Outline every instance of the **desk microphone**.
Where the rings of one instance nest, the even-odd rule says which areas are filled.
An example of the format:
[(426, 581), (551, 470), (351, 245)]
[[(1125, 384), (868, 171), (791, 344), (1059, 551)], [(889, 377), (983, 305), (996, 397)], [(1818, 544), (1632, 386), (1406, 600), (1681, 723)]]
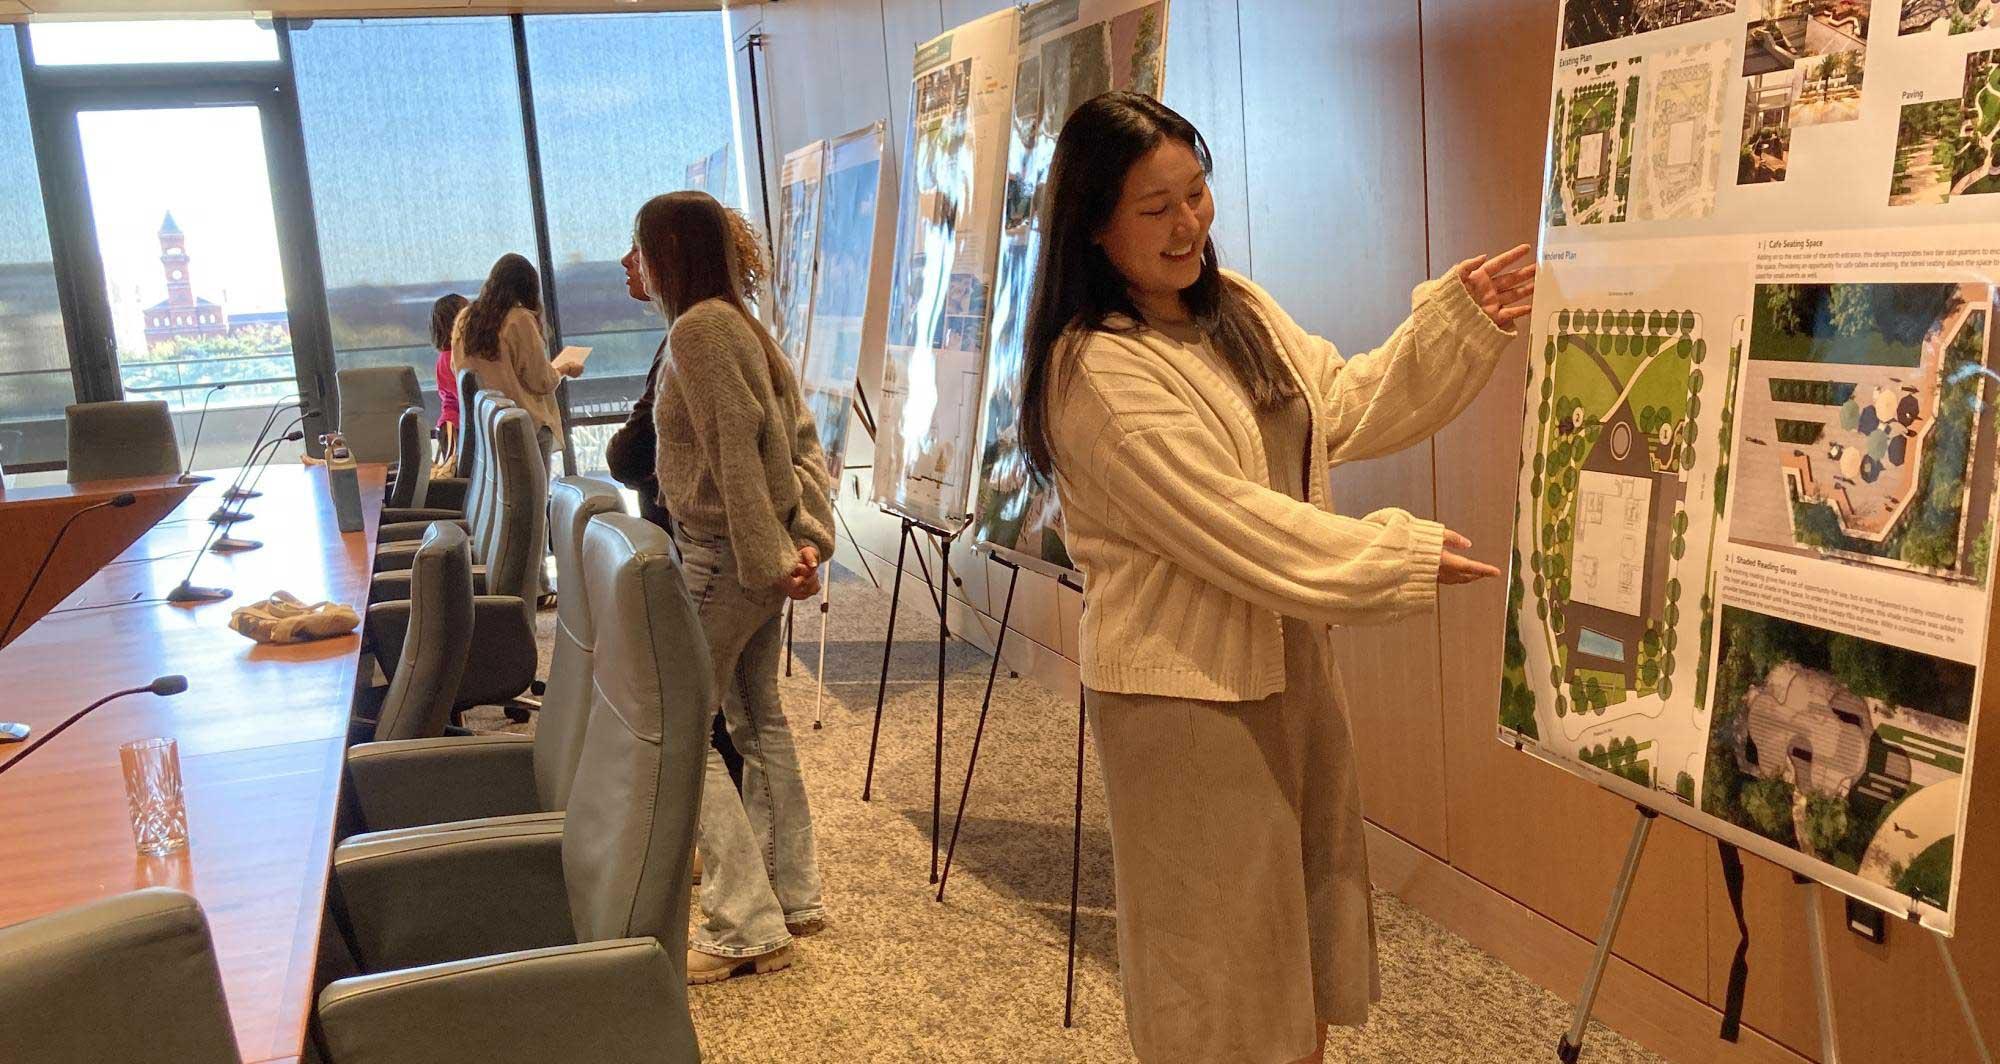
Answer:
[(136, 496), (129, 492), (120, 494), (108, 500), (78, 509), (67, 518), (51, 541), (37, 567), (26, 590), (10, 616), (5, 627), (0, 629), (0, 646), (4, 646), (13, 636), (15, 626), (71, 526), (86, 513), (105, 508), (122, 508), (132, 506), (136, 501)]
[(256, 477), (251, 480), (252, 487), (232, 497), (226, 495), (225, 502), (210, 515), (209, 521), (214, 524), (224, 525), (251, 519), (254, 515), (243, 510), (239, 504), (262, 494), (254, 489), (255, 479), (260, 479), (262, 471), (279, 446), (287, 442), (295, 442), (303, 438), (303, 432), (291, 431), (304, 420), (304, 414), (287, 426), (287, 433), (269, 440), (253, 451), (238, 476), (239, 488), (254, 466), (257, 471)]
[[(267, 415), (266, 421), (254, 441), (250, 453), (253, 457), (250, 461), (247, 461), (223, 496), (227, 500), (254, 497), (243, 493), (242, 482), (248, 471), (248, 467), (258, 448), (265, 442), (278, 416), (286, 409), (294, 407), (304, 408), (304, 403), (298, 393), (293, 394), (273, 405)], [(311, 411), (303, 410), (304, 416), (310, 416)]]
[[(177, 695), (187, 690), (188, 683), (184, 675), (165, 675), (157, 678), (147, 685), (116, 691), (101, 698), (69, 717), (24, 749), (15, 757), (0, 766), (1, 773), (19, 764), (43, 745), (99, 707), (115, 699), (131, 694), (150, 693), (159, 696)], [(29, 734), (29, 726), (21, 723), (0, 723), (0, 743), (21, 741)]]
[[(235, 553), (259, 548), (263, 545), (260, 541), (238, 538), (227, 534), (215, 541), (209, 549), (217, 553)], [(252, 483), (256, 483), (273, 459), (279, 446), (287, 442), (296, 442), (303, 439), (303, 431), (290, 431), (285, 436), (272, 440), (267, 446), (265, 456)], [(246, 519), (252, 516), (239, 510), (236, 516)], [(218, 527), (229, 527), (230, 521), (217, 521)], [(230, 504), (225, 502), (225, 511)]]
[(206, 416), (211, 401), (215, 393), (227, 387), (227, 383), (216, 383), (209, 390), (205, 397), (185, 469), (178, 482), (182, 484), (192, 484), (210, 481), (212, 477), (203, 475), (199, 476), (192, 474)]

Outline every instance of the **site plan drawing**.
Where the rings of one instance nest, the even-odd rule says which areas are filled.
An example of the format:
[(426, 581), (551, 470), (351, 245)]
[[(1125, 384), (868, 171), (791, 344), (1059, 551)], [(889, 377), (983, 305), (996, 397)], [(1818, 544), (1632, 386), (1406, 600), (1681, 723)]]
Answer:
[(2000, 178), (2000, 54), (1993, 3), (1952, 0), (1747, 0), (1716, 4), (1567, 0), (1553, 79), (1536, 305), (1527, 323), (1528, 353), (1497, 718), (1500, 741), (1889, 913), (1951, 935), (1967, 825), (1992, 617), (1994, 528), (2000, 514)]

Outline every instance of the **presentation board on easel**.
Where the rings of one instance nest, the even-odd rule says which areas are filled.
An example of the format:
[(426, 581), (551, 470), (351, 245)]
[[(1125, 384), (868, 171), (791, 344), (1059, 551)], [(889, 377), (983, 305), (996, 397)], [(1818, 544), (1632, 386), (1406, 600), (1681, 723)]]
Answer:
[(685, 168), (684, 181), (685, 188), (708, 193), (726, 206), (741, 207), (736, 192), (736, 176), (733, 164), (731, 146), (726, 143), (709, 155), (689, 163)]
[(1561, 17), (1514, 529), (1500, 717), (1500, 739), (1840, 892), (1950, 935), (1987, 650), (2000, 420), (1993, 279), (2000, 263), (2000, 48), (1962, 33), (1941, 5), (1782, 0), (1673, 4), (1569, 0)]
[(887, 291), (893, 252), (896, 192), (894, 159), (886, 149), (886, 124), (880, 121), (827, 142), (825, 153), (813, 305), (801, 378), (803, 396), (815, 419), (832, 480), (838, 482), (851, 446), (848, 429), (858, 380), (880, 378), (888, 301), (870, 296)]
[(981, 403), (983, 422), (973, 531), (978, 542), (1034, 569), (1066, 571), (1073, 568), (1061, 538), (1060, 513), (1055, 490), (1031, 477), (1017, 430), (1024, 382), (1023, 336), (1041, 248), (1041, 219), (1047, 174), (1060, 129), (1077, 106), (1109, 90), (1131, 90), (1159, 98), (1164, 86), (1168, 17), (1167, 0), (1043, 0), (1022, 9), (1018, 36), (1019, 52), (1008, 144), (1005, 206), (1000, 232), (993, 323)]
[(822, 201), (821, 192), (826, 142), (820, 139), (787, 154), (781, 166), (779, 220), (775, 249), (775, 338), (801, 379), (816, 286), (816, 264)]
[(891, 307), (880, 394), (872, 496), (880, 506), (937, 530), (957, 529), (969, 520), (980, 379), (984, 363), (1005, 171), (1006, 124), (1013, 93), (1017, 10), (1010, 7), (959, 27), (918, 47), (913, 64), (912, 98), (894, 262)]

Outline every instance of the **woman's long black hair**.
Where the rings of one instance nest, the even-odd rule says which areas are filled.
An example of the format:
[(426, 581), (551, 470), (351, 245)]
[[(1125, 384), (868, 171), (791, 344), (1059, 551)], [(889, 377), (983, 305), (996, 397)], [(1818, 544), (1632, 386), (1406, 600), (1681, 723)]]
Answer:
[[(1069, 116), (1058, 139), (1049, 170), (1043, 242), (1026, 323), (1023, 358), (1025, 369), (1020, 430), (1030, 469), (1045, 479), (1054, 474), (1049, 428), (1050, 395), (1076, 371), (1075, 344), (1089, 330), (1136, 331), (1144, 320), (1129, 295), (1127, 282), (1095, 239), (1111, 221), (1129, 171), (1142, 157), (1169, 139), (1185, 144), (1194, 152), (1205, 173), (1211, 170), (1211, 155), (1198, 130), (1181, 115), (1149, 96), (1117, 90), (1091, 99)], [(1223, 278), (1212, 238), (1203, 247), (1199, 279), (1181, 293), (1184, 304), (1224, 362), (1231, 368), (1259, 409), (1268, 409), (1297, 394), (1270, 332), (1246, 291)], [(1135, 324), (1111, 324), (1113, 316), (1123, 316)]]
[(542, 305), (538, 272), (524, 256), (509, 252), (497, 259), (466, 317), (464, 351), (455, 353), (458, 357), (497, 360), (500, 356), (498, 342), (499, 332), (509, 311), (517, 307), (524, 308), (539, 315)]

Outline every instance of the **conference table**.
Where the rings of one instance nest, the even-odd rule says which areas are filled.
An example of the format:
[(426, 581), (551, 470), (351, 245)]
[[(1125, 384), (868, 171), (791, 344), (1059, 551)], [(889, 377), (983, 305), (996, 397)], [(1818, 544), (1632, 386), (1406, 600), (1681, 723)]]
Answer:
[[(304, 1050), (348, 722), (359, 660), (359, 634), (289, 646), (262, 646), (227, 628), (231, 610), (285, 589), (308, 603), (329, 599), (365, 611), (385, 469), (362, 465), (363, 531), (339, 532), (323, 466), (269, 468), (233, 535), (263, 541), (263, 548), (233, 555), (202, 553), (192, 583), (232, 589), (231, 599), (186, 607), (162, 601), (195, 561), (232, 469), (197, 487), (165, 518), (0, 652), (0, 719), (28, 722), (38, 737), (98, 697), (169, 674), (185, 674), (189, 688), (179, 696), (130, 695), (105, 704), (0, 777), (0, 927), (140, 887), (167, 886), (192, 893), (208, 915), (238, 1045), (245, 1062), (298, 1060)], [(185, 850), (162, 859), (138, 856), (129, 824), (118, 746), (150, 736), (178, 740), (191, 839)], [(0, 746), (0, 765), (20, 757), (25, 743)]]

